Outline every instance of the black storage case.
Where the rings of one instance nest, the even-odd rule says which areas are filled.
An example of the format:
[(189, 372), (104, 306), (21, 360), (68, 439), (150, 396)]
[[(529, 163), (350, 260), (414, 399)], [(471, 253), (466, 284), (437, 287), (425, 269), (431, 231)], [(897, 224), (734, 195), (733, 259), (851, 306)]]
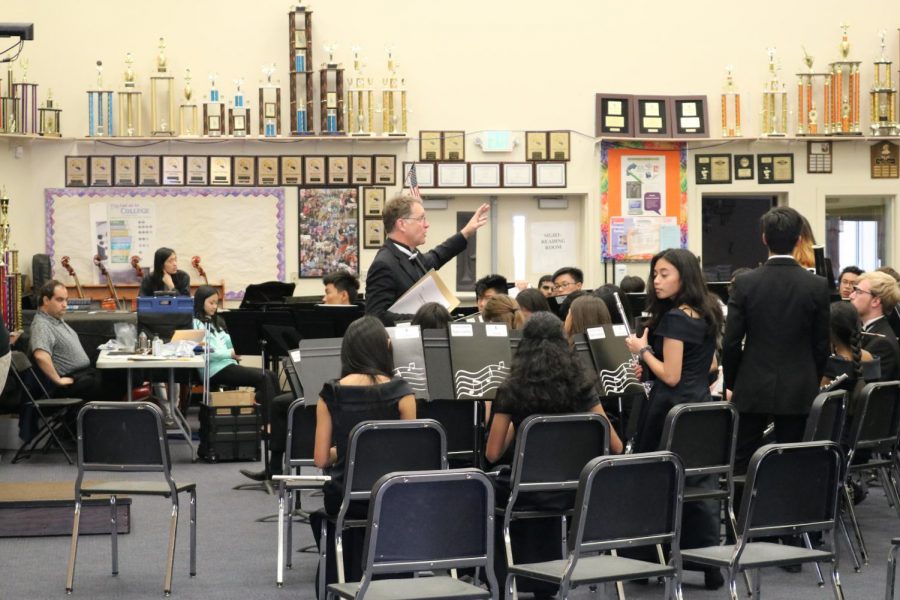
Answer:
[(201, 405), (199, 417), (200, 423), (200, 442), (198, 450), (198, 457), (210, 463), (225, 461), (257, 461), (261, 459), (260, 443), (261, 417), (258, 405), (224, 406), (213, 406)]

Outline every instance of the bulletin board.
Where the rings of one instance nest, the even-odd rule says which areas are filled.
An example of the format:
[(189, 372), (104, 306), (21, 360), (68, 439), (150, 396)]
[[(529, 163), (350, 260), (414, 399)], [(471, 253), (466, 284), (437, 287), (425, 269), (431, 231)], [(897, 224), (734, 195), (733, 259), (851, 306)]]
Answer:
[(601, 254), (603, 260), (632, 261), (649, 261), (653, 255), (665, 248), (687, 248), (687, 205), (686, 144), (675, 142), (604, 142), (601, 146)]
[(60, 266), (61, 256), (69, 256), (71, 264), (83, 284), (105, 284), (93, 262), (94, 254), (100, 254), (115, 283), (138, 283), (138, 278), (130, 263), (130, 256), (139, 255), (145, 274), (152, 270), (154, 252), (159, 247), (173, 247), (178, 257), (178, 267), (190, 275), (194, 284), (203, 282), (191, 265), (192, 256), (202, 256), (202, 267), (211, 283), (224, 281), (227, 300), (241, 299), (247, 285), (272, 280), (285, 281), (285, 238), (284, 191), (280, 188), (185, 188), (54, 188), (45, 190), (45, 246), (53, 267), (53, 277), (67, 282), (71, 279)]

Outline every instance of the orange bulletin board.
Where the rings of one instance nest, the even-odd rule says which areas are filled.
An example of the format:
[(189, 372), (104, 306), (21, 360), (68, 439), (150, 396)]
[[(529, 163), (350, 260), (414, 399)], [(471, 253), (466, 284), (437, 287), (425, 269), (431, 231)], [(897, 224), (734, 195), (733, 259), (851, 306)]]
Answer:
[(686, 144), (675, 142), (601, 142), (601, 246), (602, 260), (633, 261), (649, 261), (657, 251), (674, 247), (687, 248), (687, 201)]

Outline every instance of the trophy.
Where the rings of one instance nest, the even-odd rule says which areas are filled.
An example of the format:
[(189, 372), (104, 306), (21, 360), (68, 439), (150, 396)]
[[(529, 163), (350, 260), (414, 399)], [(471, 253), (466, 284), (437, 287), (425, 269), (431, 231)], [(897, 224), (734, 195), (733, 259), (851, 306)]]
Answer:
[[(806, 51), (805, 47), (801, 47), (804, 55), (805, 71), (797, 73), (798, 80), (797, 84), (798, 102), (797, 107), (798, 127), (797, 136), (815, 135), (819, 133), (819, 115), (814, 99), (813, 101), (817, 78), (821, 78), (825, 104), (828, 104), (829, 89), (828, 84), (830, 73), (824, 72), (814, 72), (813, 68), (814, 58)], [(823, 133), (830, 134), (830, 119), (826, 110)]]
[(243, 83), (243, 79), (234, 80), (236, 90), (232, 101), (232, 105), (229, 109), (229, 124), (232, 136), (237, 137), (246, 137), (249, 132), (249, 105), (245, 104), (244, 96), (241, 87)]
[(5, 96), (0, 96), (0, 133), (15, 133), (19, 132), (18, 116), (19, 110), (20, 98), (16, 97), (14, 91), (14, 79), (12, 66), (9, 67), (7, 81), (7, 92)]
[(151, 78), (151, 135), (161, 135), (175, 136), (176, 132), (174, 128), (174, 77), (167, 73), (167, 60), (165, 55), (166, 41), (161, 37), (159, 41), (159, 53), (156, 60), (157, 66), (157, 72)]
[(0, 193), (0, 266), (5, 267), (7, 266), (5, 259), (9, 249), (10, 231), (11, 229), (8, 214), (9, 200), (5, 188)]
[(61, 132), (60, 123), (61, 109), (55, 107), (52, 95), (52, 90), (48, 89), (48, 94), (44, 106), (38, 109), (39, 114), (40, 130), (39, 132), (41, 136), (50, 137), (61, 137)]
[(135, 74), (132, 66), (134, 61), (130, 51), (126, 56), (126, 69), (124, 73), (124, 88), (118, 92), (118, 135), (122, 137), (140, 137), (142, 133), (142, 120), (141, 101), (142, 93), (136, 89)]
[(320, 73), (320, 115), (321, 133), (326, 134), (345, 134), (343, 105), (344, 103), (343, 68), (334, 61), (334, 55), (335, 45), (325, 45), (324, 49), (328, 57), (327, 62), (323, 64)]
[(281, 91), (277, 81), (273, 82), (272, 77), (276, 70), (275, 63), (270, 66), (264, 66), (262, 70), (266, 77), (265, 81), (259, 88), (259, 133), (265, 137), (275, 137), (281, 134)]
[(831, 73), (826, 83), (830, 88), (830, 98), (829, 102), (830, 116), (830, 133), (834, 135), (862, 135), (860, 127), (860, 74), (859, 69), (860, 61), (848, 60), (850, 45), (848, 39), (848, 25), (842, 23), (842, 39), (839, 47), (841, 54), (840, 60), (830, 63)]
[(26, 134), (34, 134), (38, 133), (38, 120), (37, 83), (27, 83), (28, 59), (23, 58), (19, 62), (22, 74), (21, 81), (12, 84), (12, 96), (18, 99), (16, 110), (16, 119), (17, 127), (16, 132)]
[(211, 137), (220, 137), (228, 132), (224, 130), (225, 126), (225, 104), (220, 99), (219, 91), (216, 85), (217, 74), (213, 73), (209, 75), (211, 86), (209, 96), (209, 100), (203, 104), (203, 135)]
[(351, 79), (346, 99), (348, 130), (352, 136), (373, 136), (374, 112), (374, 91), (372, 85), (372, 79), (364, 76), (362, 69), (365, 66), (360, 57), (360, 47), (352, 46), (354, 71)]
[(405, 136), (407, 131), (407, 95), (404, 79), (400, 78), (397, 71), (399, 65), (393, 60), (392, 49), (387, 49), (387, 58), (388, 77), (383, 78), (382, 105), (382, 116), (383, 134), (391, 136)]
[(111, 137), (113, 133), (113, 91), (104, 89), (102, 80), (103, 66), (102, 61), (96, 61), (97, 81), (96, 89), (87, 91), (88, 97), (89, 121), (88, 137)]
[[(289, 87), (290, 91), (290, 109), (291, 135), (309, 135), (314, 133), (313, 112), (314, 80), (314, 74), (312, 70), (312, 12), (302, 5), (298, 5), (293, 7), (288, 14), (289, 26), (289, 46), (292, 58)], [(262, 124), (262, 113), (260, 117)]]
[[(741, 126), (741, 97), (735, 86), (733, 78), (733, 67), (729, 64), (726, 68), (726, 80), (724, 89), (721, 95), (722, 121), (722, 137), (742, 137)], [(729, 119), (728, 110), (729, 100), (734, 111), (733, 122)]]
[(787, 94), (785, 86), (779, 79), (778, 72), (778, 67), (775, 60), (776, 48), (770, 47), (767, 52), (769, 58), (768, 71), (768, 80), (765, 84), (762, 96), (762, 128), (761, 135), (768, 137), (781, 137), (786, 135), (788, 110), (787, 103)]
[(891, 71), (892, 63), (885, 55), (885, 34), (883, 30), (880, 34), (881, 46), (881, 55), (874, 63), (874, 81), (870, 91), (871, 103), (871, 122), (870, 127), (873, 135), (898, 135), (898, 125), (896, 117), (896, 96), (897, 90), (893, 87)]
[(184, 101), (180, 106), (179, 110), (180, 114), (180, 125), (179, 130), (181, 136), (195, 136), (199, 134), (200, 129), (200, 125), (198, 121), (198, 108), (196, 104), (192, 102), (192, 97), (193, 91), (191, 85), (192, 79), (190, 69), (186, 69), (185, 77), (184, 96)]

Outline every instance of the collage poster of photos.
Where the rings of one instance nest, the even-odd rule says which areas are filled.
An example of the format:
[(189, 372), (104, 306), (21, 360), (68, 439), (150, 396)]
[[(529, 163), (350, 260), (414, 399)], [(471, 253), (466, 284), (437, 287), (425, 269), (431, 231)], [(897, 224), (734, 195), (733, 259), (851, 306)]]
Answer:
[(299, 257), (300, 263), (299, 274), (300, 278), (320, 278), (324, 275), (336, 270), (347, 270), (357, 275), (359, 271), (359, 261), (358, 192), (356, 188), (300, 188), (299, 193)]

